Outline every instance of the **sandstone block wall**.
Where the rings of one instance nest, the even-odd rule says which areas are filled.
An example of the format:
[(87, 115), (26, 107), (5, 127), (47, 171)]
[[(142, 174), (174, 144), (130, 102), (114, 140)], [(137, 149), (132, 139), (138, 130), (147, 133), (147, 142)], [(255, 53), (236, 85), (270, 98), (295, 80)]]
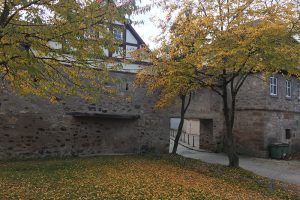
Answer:
[[(50, 157), (61, 157), (100, 154), (123, 153), (137, 153), (151, 151), (167, 153), (169, 145), (170, 118), (180, 118), (180, 102), (176, 101), (171, 108), (160, 110), (153, 109), (155, 97), (146, 95), (145, 88), (137, 88), (133, 87), (134, 74), (126, 73), (112, 73), (123, 81), (118, 86), (120, 90), (119, 96), (112, 98), (104, 95), (96, 102), (90, 103), (78, 98), (72, 97), (64, 99), (57, 104), (51, 104), (45, 100), (31, 96), (23, 97), (15, 95), (7, 91), (0, 91), (0, 159), (14, 159)], [(268, 157), (268, 145), (275, 142), (290, 142), (292, 151), (300, 151), (300, 106), (299, 91), (300, 83), (293, 78), (292, 83), (293, 98), (285, 98), (285, 77), (278, 75), (278, 97), (271, 97), (269, 93), (269, 82), (260, 75), (253, 75), (247, 79), (238, 96), (237, 103), (236, 119), (234, 129), (238, 146), (238, 151), (243, 154), (261, 157)], [(224, 122), (222, 100), (218, 95), (207, 89), (202, 89), (193, 95), (191, 104), (186, 115), (186, 119), (196, 119), (203, 123), (208, 122), (213, 124), (206, 123), (201, 127), (212, 126), (212, 132), (204, 132), (202, 136), (202, 146), (211, 151), (219, 151), (223, 149), (224, 135)], [(72, 112), (105, 114), (114, 115), (140, 115), (138, 119), (75, 117), (67, 114)], [(291, 138), (286, 140), (286, 130), (290, 130)]]
[[(255, 74), (248, 77), (240, 91), (237, 98), (235, 125), (234, 128), (239, 153), (242, 154), (260, 157), (269, 157), (268, 146), (273, 143), (282, 142), (291, 144), (291, 151), (299, 151), (300, 143), (299, 139), (300, 135), (300, 123), (299, 119), (300, 111), (300, 101), (299, 96), (300, 82), (293, 77), (291, 78), (292, 82), (292, 98), (285, 98), (285, 81), (288, 77), (280, 75), (275, 75), (278, 79), (278, 96), (274, 97), (269, 94), (269, 79), (260, 74)], [(213, 119), (213, 138), (209, 147), (205, 149), (218, 150), (224, 141), (224, 119), (222, 111), (223, 107), (221, 97), (207, 89), (203, 89), (194, 95), (192, 102), (187, 114), (187, 118), (202, 119)], [(291, 139), (285, 139), (286, 129), (290, 129), (292, 135)], [(208, 138), (207, 132), (204, 132), (205, 137)]]
[[(137, 89), (133, 87), (134, 74), (126, 73), (114, 73), (113, 75), (117, 76), (124, 81), (120, 84), (121, 94), (118, 98), (109, 98), (105, 95), (96, 103), (90, 103), (78, 98), (68, 98), (61, 101), (57, 104), (52, 104), (45, 100), (35, 97), (23, 97), (15, 95), (7, 91), (1, 91), (0, 96), (0, 159), (18, 159), (52, 157), (61, 157), (100, 154), (123, 153), (137, 153), (151, 151), (162, 153), (167, 153), (169, 144), (169, 119), (168, 112), (162, 111), (157, 111), (153, 109), (154, 98), (147, 96), (144, 89)], [(139, 119), (125, 119), (78, 117), (77, 118), (66, 114), (70, 112), (93, 113), (98, 113), (114, 115), (140, 115)], [(128, 101), (128, 96), (133, 97)]]
[[(300, 82), (294, 77), (289, 77), (281, 75), (275, 75), (278, 79), (278, 96), (271, 96), (269, 90), (269, 79), (265, 78), (261, 75), (253, 75), (248, 78), (238, 97), (237, 112), (235, 128), (240, 152), (248, 155), (252, 155), (260, 157), (268, 157), (268, 146), (273, 143), (290, 143), (291, 149), (292, 152), (299, 151), (300, 147), (300, 126), (299, 122), (300, 108), (300, 101), (299, 97), (300, 87)], [(286, 88), (285, 81), (288, 79), (292, 81), (292, 98), (286, 98)], [(291, 139), (286, 139), (286, 130), (291, 130)]]

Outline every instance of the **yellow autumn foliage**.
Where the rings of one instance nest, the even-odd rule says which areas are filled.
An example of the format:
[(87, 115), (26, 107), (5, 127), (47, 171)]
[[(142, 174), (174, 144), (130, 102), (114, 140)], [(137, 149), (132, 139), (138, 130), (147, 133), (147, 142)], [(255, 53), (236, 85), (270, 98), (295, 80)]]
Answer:
[(175, 157), (165, 156), (158, 158), (154, 157), (122, 156), (112, 156), (108, 157), (88, 158), (65, 160), (31, 161), (5, 162), (0, 162), (0, 199), (109, 199), (200, 199), (232, 199), (243, 200), (254, 199), (258, 200), (273, 199), (296, 199), (296, 194), (276, 184), (276, 189), (272, 192), (269, 187), (271, 181), (248, 172), (238, 169), (231, 169), (216, 165), (210, 165), (180, 157)]
[(228, 151), (229, 166), (239, 166), (239, 161), (236, 151), (235, 138), (233, 129), (235, 120), (236, 99), (248, 76), (258, 73), (266, 77), (271, 74), (282, 73), (300, 78), (300, 2), (296, 0), (208, 0), (204, 1), (186, 0), (162, 0), (160, 4), (162, 8), (167, 14), (165, 18), (160, 20), (159, 26), (163, 33), (156, 39), (162, 44), (150, 57), (153, 64), (151, 68), (142, 70), (138, 76), (138, 82), (147, 83), (149, 91), (159, 91), (161, 95), (158, 101), (158, 107), (169, 105), (180, 94), (197, 90), (202, 87), (208, 88), (220, 96), (222, 102), (225, 127), (225, 144)]
[(112, 25), (116, 22), (126, 23), (127, 19), (123, 16), (129, 15), (135, 10), (135, 2), (130, 0), (119, 1), (117, 7), (112, 1), (86, 0), (81, 1), (71, 0), (12, 0), (8, 1), (0, 0), (0, 80), (6, 89), (11, 89), (21, 94), (33, 94), (45, 97), (53, 101), (62, 95), (68, 95), (75, 94), (85, 98), (90, 98), (105, 92), (111, 92), (110, 88), (106, 87), (104, 83), (115, 81), (109, 75), (107, 68), (114, 66), (114, 61), (108, 58), (105, 54), (105, 49), (111, 52), (118, 51), (119, 42), (113, 37), (113, 29), (118, 29)]

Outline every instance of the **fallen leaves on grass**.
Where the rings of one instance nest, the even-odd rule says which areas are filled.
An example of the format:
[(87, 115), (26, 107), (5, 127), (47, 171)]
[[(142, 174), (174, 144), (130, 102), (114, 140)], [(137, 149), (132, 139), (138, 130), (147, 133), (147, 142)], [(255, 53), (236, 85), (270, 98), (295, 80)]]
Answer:
[[(259, 190), (253, 189), (237, 182), (223, 178), (235, 172), (225, 171), (221, 169), (218, 171), (225, 173), (219, 176), (214, 176), (209, 165), (201, 165), (196, 163), (197, 167), (189, 167), (169, 160), (164, 158), (158, 159), (150, 159), (146, 157), (132, 157), (105, 157), (52, 161), (15, 162), (0, 164), (0, 199), (240, 199), (279, 199), (276, 193), (272, 194), (262, 192)], [(181, 158), (175, 158), (177, 162)]]

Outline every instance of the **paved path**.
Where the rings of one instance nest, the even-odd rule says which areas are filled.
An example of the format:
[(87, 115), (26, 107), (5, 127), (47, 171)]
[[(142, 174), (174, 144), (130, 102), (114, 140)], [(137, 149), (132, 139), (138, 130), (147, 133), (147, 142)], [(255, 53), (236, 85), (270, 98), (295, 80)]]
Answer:
[[(300, 161), (288, 161), (268, 159), (257, 158), (247, 157), (240, 157), (240, 167), (253, 172), (259, 175), (267, 177), (273, 179), (284, 181), (290, 183), (296, 184), (296, 185), (300, 186)], [(193, 150), (187, 148), (179, 144), (177, 152), (181, 155), (185, 157), (201, 160), (208, 163), (213, 163), (217, 164), (228, 165), (228, 159), (226, 154), (221, 154), (205, 152), (200, 152)], [(171, 147), (173, 142), (171, 141)]]

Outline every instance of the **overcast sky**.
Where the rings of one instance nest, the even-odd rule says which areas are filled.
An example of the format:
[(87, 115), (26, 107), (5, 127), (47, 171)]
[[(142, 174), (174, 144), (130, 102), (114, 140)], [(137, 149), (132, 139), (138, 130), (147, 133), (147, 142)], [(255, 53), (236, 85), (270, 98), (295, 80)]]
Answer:
[[(141, 14), (133, 17), (134, 20), (141, 21), (141, 19), (144, 23), (142, 24), (134, 25), (135, 30), (136, 30), (149, 47), (152, 49), (157, 46), (153, 41), (154, 38), (158, 35), (159, 35), (160, 31), (156, 26), (154, 22), (152, 22), (151, 18), (157, 16), (162, 17), (163, 15), (161, 9), (157, 8), (152, 8), (151, 11), (144, 14)], [(142, 1), (141, 5), (145, 5), (150, 2), (148, 1), (150, 0), (142, 0)]]

